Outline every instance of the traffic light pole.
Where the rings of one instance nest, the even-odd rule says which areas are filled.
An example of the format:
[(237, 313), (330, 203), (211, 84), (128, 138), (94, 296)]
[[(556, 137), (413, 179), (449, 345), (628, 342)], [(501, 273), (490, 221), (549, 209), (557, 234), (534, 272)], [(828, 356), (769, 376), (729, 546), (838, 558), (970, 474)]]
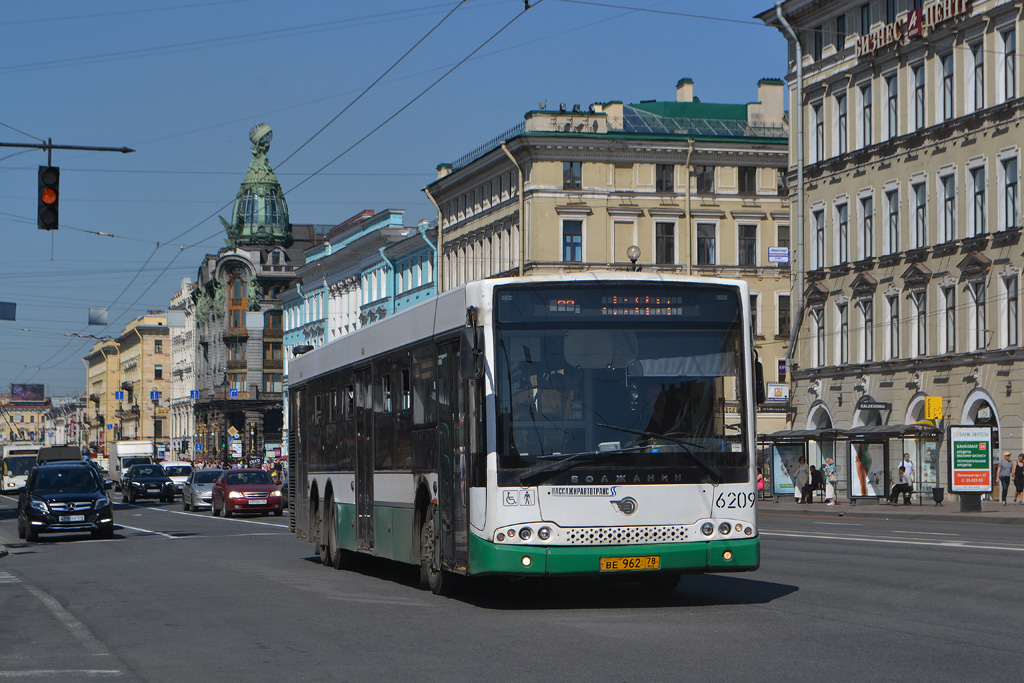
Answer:
[(33, 144), (23, 143), (12, 143), (0, 142), (0, 147), (7, 147), (31, 149), (42, 149), (48, 152), (48, 165), (52, 165), (52, 150), (56, 149), (63, 150), (94, 151), (101, 151), (118, 152), (126, 154), (134, 152), (136, 150), (126, 147), (116, 148), (112, 147), (92, 146), (60, 145), (53, 145), (52, 138), (48, 138), (46, 142)]

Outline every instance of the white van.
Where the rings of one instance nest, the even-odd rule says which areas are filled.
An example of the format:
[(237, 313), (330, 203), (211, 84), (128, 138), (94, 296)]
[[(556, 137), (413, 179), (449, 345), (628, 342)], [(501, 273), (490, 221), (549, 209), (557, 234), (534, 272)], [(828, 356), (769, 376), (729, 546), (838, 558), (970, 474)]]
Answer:
[(183, 486), (189, 475), (193, 470), (193, 465), (185, 461), (162, 461), (161, 463), (167, 475), (174, 484), (174, 491), (175, 495), (181, 495)]

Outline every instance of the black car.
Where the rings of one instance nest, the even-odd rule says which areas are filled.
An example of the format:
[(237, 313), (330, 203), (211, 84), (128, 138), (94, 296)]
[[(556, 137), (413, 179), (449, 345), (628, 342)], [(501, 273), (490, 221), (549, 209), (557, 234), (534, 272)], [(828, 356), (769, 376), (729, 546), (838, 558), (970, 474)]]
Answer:
[(91, 532), (94, 537), (109, 538), (113, 536), (113, 509), (105, 490), (109, 487), (90, 465), (81, 461), (65, 461), (36, 466), (29, 474), (26, 484), (19, 497), (18, 510), (18, 537), (33, 542), (37, 541), (39, 533)]
[(160, 464), (141, 464), (131, 466), (124, 478), (122, 486), (122, 502), (134, 503), (141, 498), (158, 498), (164, 502), (174, 502), (174, 485)]

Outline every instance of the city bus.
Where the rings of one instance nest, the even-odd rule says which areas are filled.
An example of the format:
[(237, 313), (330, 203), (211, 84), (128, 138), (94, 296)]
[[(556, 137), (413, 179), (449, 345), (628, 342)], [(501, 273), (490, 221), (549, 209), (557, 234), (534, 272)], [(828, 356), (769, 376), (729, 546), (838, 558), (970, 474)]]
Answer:
[(418, 565), (421, 585), (441, 595), (465, 576), (615, 575), (638, 581), (653, 589), (674, 588), (683, 573), (751, 571), (759, 567), (759, 539), (756, 516), (755, 411), (763, 396), (763, 373), (753, 351), (748, 289), (745, 282), (638, 272), (591, 271), (473, 281), (294, 358), (288, 363), (289, 495), (293, 532), (313, 543), (324, 565), (342, 569), (361, 553)]
[(0, 493), (15, 493), (25, 487), (28, 473), (36, 463), (37, 454), (40, 448), (40, 444), (29, 442), (13, 442), (0, 445)]

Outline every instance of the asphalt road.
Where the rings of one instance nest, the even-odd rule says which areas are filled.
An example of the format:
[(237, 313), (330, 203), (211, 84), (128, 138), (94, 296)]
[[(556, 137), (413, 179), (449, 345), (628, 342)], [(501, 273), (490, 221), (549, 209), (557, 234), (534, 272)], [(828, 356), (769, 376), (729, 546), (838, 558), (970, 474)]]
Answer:
[(288, 517), (213, 518), (209, 513), (183, 513), (179, 504), (116, 505), (114, 540), (48, 536), (36, 545), (17, 541), (13, 500), (0, 496), (0, 540), (11, 553), (0, 561), (0, 680), (65, 681), (517, 681), (857, 681), (891, 679), (915, 681), (1018, 680), (1020, 676), (1021, 573), (1024, 566), (1024, 527), (908, 520), (824, 518), (762, 514), (762, 568), (753, 574), (688, 576), (672, 594), (649, 594), (634, 584), (586, 580), (473, 582), (456, 598), (440, 598), (417, 589), (414, 569), (383, 561), (366, 560), (353, 572), (324, 568), (313, 557), (312, 547), (288, 534)]

